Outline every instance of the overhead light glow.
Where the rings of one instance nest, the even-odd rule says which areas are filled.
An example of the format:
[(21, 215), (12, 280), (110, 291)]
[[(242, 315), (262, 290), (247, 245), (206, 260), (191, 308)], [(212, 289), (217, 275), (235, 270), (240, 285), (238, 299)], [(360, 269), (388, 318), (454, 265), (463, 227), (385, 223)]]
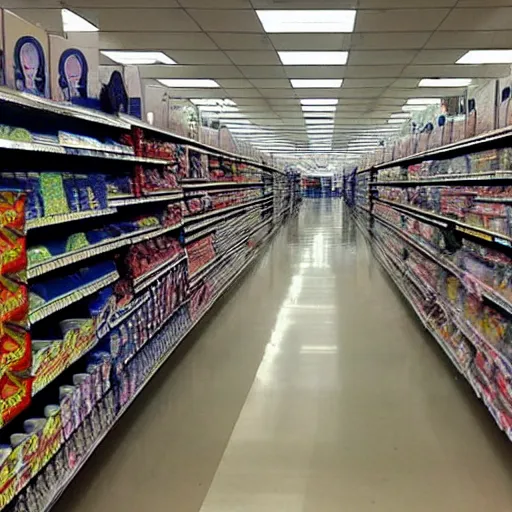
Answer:
[(440, 104), (441, 100), (440, 98), (409, 98), (406, 103), (406, 105), (425, 105)]
[(407, 112), (422, 111), (427, 109), (428, 107), (428, 105), (406, 105), (402, 106), (402, 111)]
[(320, 119), (314, 118), (312, 119), (308, 118), (304, 119), (304, 120), (307, 124), (326, 125), (334, 123), (334, 121), (331, 117), (331, 119), (325, 118), (327, 119)]
[(209, 79), (158, 79), (159, 82), (168, 87), (173, 88), (216, 88), (220, 87), (218, 83), (213, 80)]
[(303, 105), (302, 107), (302, 111), (305, 112), (333, 112), (337, 109), (335, 105), (319, 105), (311, 106)]
[(470, 85), (473, 79), (467, 78), (434, 78), (436, 79), (429, 78), (425, 78), (420, 81), (418, 86), (421, 87), (464, 87)]
[(489, 64), (512, 63), (512, 50), (508, 49), (509, 50), (470, 50), (458, 60), (457, 59), (456, 64)]
[(393, 119), (406, 119), (410, 117), (411, 116), (410, 112), (403, 112), (401, 113), (395, 113), (391, 114), (390, 118)]
[(61, 9), (61, 16), (63, 27), (63, 32), (95, 32), (99, 31), (98, 27), (97, 27), (82, 17), (70, 10), (66, 9)]
[(293, 88), (338, 88), (342, 86), (343, 80), (341, 79), (290, 79), (291, 84)]
[(301, 105), (307, 106), (310, 105), (324, 106), (329, 105), (337, 105), (339, 100), (337, 99), (327, 99), (319, 98), (317, 99), (300, 99)]
[(219, 118), (221, 121), (225, 119), (245, 118), (245, 114), (239, 112), (221, 111), (219, 115)]
[(102, 54), (117, 63), (131, 65), (143, 65), (160, 64), (173, 65), (177, 63), (162, 52), (142, 51), (107, 51), (101, 50)]
[(228, 121), (226, 125), (231, 128), (232, 127), (236, 127), (240, 125), (245, 125), (252, 124), (252, 122), (250, 120), (246, 119), (232, 119)]
[(388, 119), (388, 124), (401, 124), (406, 122), (408, 120), (404, 118), (394, 118), (392, 119)]
[(345, 65), (348, 58), (348, 51), (277, 51), (283, 65)]
[(355, 23), (356, 14), (356, 10), (255, 10), (266, 33), (338, 33), (353, 32)]

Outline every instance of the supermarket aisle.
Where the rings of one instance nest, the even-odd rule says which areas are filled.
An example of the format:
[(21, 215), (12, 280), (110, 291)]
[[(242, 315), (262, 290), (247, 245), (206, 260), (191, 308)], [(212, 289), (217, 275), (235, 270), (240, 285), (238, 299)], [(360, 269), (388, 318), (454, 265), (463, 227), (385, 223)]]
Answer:
[(311, 200), (276, 238), (269, 251), (219, 307), (161, 371), (82, 472), (56, 508), (60, 512), (112, 511), (247, 512), (395, 512), (512, 511), (512, 449), (464, 382), (457, 380), (457, 374), (433, 340), (424, 334), (409, 309), (367, 251), (366, 245), (338, 200)]

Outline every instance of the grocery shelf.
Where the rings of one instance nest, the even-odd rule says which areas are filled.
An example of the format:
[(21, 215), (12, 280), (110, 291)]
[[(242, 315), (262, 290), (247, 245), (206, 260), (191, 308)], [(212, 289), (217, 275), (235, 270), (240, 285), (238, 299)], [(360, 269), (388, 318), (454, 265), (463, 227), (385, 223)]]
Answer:
[(171, 259), (163, 262), (159, 265), (152, 269), (146, 273), (134, 279), (133, 283), (135, 293), (139, 293), (167, 273), (173, 268), (182, 262), (187, 259), (186, 254), (180, 253)]
[(159, 194), (147, 195), (139, 197), (129, 197), (117, 198), (114, 196), (108, 198), (108, 203), (110, 207), (122, 207), (143, 204), (167, 201), (172, 201), (181, 200), (185, 197), (182, 192), (172, 192), (174, 193)]
[(0, 87), (0, 101), (14, 104), (22, 107), (34, 109), (56, 115), (65, 116), (69, 117), (125, 130), (130, 130), (130, 124), (116, 116), (109, 115), (96, 110), (83, 108), (73, 105), (73, 106), (57, 102), (32, 94), (20, 92), (4, 87)]
[(446, 228), (450, 225), (453, 225), (456, 231), (464, 235), (477, 238), (484, 241), (498, 244), (500, 246), (512, 247), (512, 238), (483, 228), (445, 217), (441, 215), (435, 214), (417, 207), (413, 207), (396, 202), (382, 199), (375, 200), (387, 205), (410, 214), (435, 225)]
[(88, 296), (113, 283), (120, 277), (116, 270), (103, 277), (86, 285), (81, 288), (72, 291), (58, 298), (54, 299), (40, 307), (29, 313), (29, 320), (31, 325), (32, 325), (41, 320)]
[(189, 183), (188, 184), (186, 180), (182, 180), (182, 187), (185, 191), (189, 190), (193, 190), (207, 188), (213, 188), (225, 186), (228, 187), (241, 187), (239, 188), (250, 187), (262, 186), (265, 184), (262, 182), (246, 182), (224, 181), (207, 181), (203, 183)]
[[(90, 446), (72, 471), (68, 472), (62, 482), (61, 482), (54, 487), (54, 493), (51, 499), (42, 510), (44, 512), (49, 512), (53, 507), (90, 458), (94, 452), (138, 397), (143, 390), (187, 336), (204, 317), (210, 310), (221, 296), (235, 283), (240, 276), (256, 259), (260, 254), (260, 250), (257, 250), (231, 278), (219, 291), (205, 308), (180, 337), (167, 353), (163, 355), (159, 362), (155, 365), (142, 384), (136, 391), (126, 404), (122, 406), (116, 415), (113, 422), (106, 428)], [(177, 312), (179, 308), (177, 308), (171, 317), (166, 320), (157, 330), (146, 344), (150, 343), (156, 336), (167, 324), (172, 317)]]
[(237, 210), (261, 203), (272, 199), (270, 198), (262, 198), (254, 200), (248, 201), (241, 204), (236, 205), (225, 208), (214, 210), (201, 214), (192, 215), (184, 217), (184, 223), (187, 224), (199, 220), (222, 214), (228, 212), (235, 210)]
[(75, 212), (58, 215), (36, 218), (38, 219), (32, 219), (27, 221), (25, 227), (26, 231), (28, 231), (43, 227), (50, 226), (92, 218), (101, 216), (110, 215), (117, 213), (117, 209), (112, 207), (109, 208), (96, 210), (87, 210), (79, 212)]
[(457, 186), (472, 185), (502, 186), (512, 182), (512, 171), (493, 171), (485, 173), (475, 173), (470, 175), (466, 174), (441, 175), (411, 180), (389, 180), (371, 182), (369, 186), (388, 187), (403, 187), (430, 186), (434, 185), (445, 186), (453, 185)]
[(27, 267), (27, 278), (32, 279), (40, 276), (55, 270), (114, 250), (136, 242), (136, 238), (145, 239), (144, 236), (150, 233), (154, 236), (156, 231), (160, 231), (159, 226), (143, 229), (114, 238), (110, 238), (99, 243), (91, 245), (75, 251), (59, 255), (35, 265)]
[(381, 163), (369, 168), (358, 171), (358, 173), (371, 171), (372, 169), (379, 170), (393, 167), (411, 165), (427, 159), (444, 159), (462, 154), (479, 151), (502, 144), (508, 143), (512, 136), (512, 126), (508, 126), (503, 128), (498, 129), (442, 146), (413, 154), (408, 156)]
[[(382, 217), (378, 214), (374, 214), (374, 218), (392, 230), (398, 236), (412, 247), (460, 279), (463, 280), (463, 271), (452, 262), (442, 255), (430, 250)], [(482, 282), (478, 281), (478, 286), (483, 297), (492, 302), (510, 315), (512, 315), (512, 300), (509, 300), (491, 287)]]
[(156, 165), (169, 165), (169, 161), (161, 159), (149, 158), (126, 154), (116, 151), (111, 151), (100, 149), (93, 149), (84, 147), (68, 146), (57, 144), (35, 142), (15, 141), (5, 139), (0, 139), (0, 150), (8, 150), (55, 154), (62, 155), (84, 157), (96, 158), (137, 163), (144, 163)]

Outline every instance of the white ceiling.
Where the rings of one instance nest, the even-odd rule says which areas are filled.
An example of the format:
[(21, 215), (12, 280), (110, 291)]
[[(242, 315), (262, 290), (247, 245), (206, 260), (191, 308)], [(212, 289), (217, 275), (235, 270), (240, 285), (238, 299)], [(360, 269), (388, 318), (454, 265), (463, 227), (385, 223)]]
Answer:
[[(341, 140), (333, 149), (344, 148), (352, 130), (387, 124), (390, 113), (397, 112), (409, 97), (451, 95), (462, 93), (463, 89), (417, 89), (419, 79), (425, 77), (469, 77), (478, 80), (509, 76), (510, 65), (455, 65), (456, 60), (470, 49), (512, 48), (512, 0), (66, 0), (66, 6), (99, 26), (100, 49), (123, 50), (162, 50), (179, 64), (172, 66), (158, 65), (140, 66), (141, 77), (151, 82), (159, 78), (205, 78), (217, 80), (222, 89), (171, 89), (173, 95), (182, 98), (229, 98), (257, 125), (282, 130), (284, 138), (305, 143), (307, 139), (299, 98), (339, 98), (335, 119), (335, 139)], [(357, 10), (355, 29), (352, 34), (266, 34), (254, 9), (338, 9), (353, 8)], [(277, 53), (281, 50), (349, 50), (348, 63), (344, 66), (282, 66)], [(40, 9), (61, 9), (59, 0), (0, 0), (0, 4), (29, 19), (37, 16)], [(294, 78), (344, 78), (343, 86), (337, 89), (293, 89), (289, 81)]]

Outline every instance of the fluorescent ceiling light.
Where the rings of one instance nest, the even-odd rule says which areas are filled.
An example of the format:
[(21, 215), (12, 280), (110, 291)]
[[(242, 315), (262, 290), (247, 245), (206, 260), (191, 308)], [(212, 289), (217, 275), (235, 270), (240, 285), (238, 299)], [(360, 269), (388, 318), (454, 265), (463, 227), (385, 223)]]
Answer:
[(395, 113), (391, 114), (390, 118), (393, 119), (409, 118), (412, 115), (408, 112), (404, 112), (400, 113)]
[(248, 133), (252, 134), (259, 133), (264, 133), (264, 130), (261, 129), (253, 126), (253, 127), (246, 126), (244, 127), (235, 127), (229, 128), (230, 131), (236, 133)]
[(458, 60), (457, 59), (456, 64), (489, 64), (512, 63), (512, 50), (470, 50)]
[(348, 51), (277, 51), (283, 65), (345, 65), (348, 58)]
[(305, 105), (303, 106), (302, 107), (302, 111), (305, 112), (329, 112), (327, 111), (333, 112), (337, 109), (335, 105), (321, 105), (309, 106)]
[(320, 99), (300, 99), (301, 105), (310, 105), (324, 106), (329, 105), (337, 105), (339, 100), (337, 99), (324, 99), (318, 98)]
[(355, 23), (356, 10), (255, 10), (263, 26), (264, 30), (268, 33), (338, 33), (353, 32)]
[(425, 110), (429, 107), (426, 105), (406, 105), (402, 106), (402, 111), (406, 112), (421, 111)]
[(418, 87), (464, 87), (470, 85), (473, 79), (467, 78), (423, 78), (419, 83)]
[(173, 88), (216, 88), (220, 87), (218, 83), (213, 80), (209, 79), (158, 79), (159, 82), (168, 87)]
[(305, 123), (309, 124), (326, 125), (334, 123), (334, 120), (331, 118), (319, 119), (315, 118), (309, 119), (311, 118), (308, 118), (304, 119)]
[(409, 98), (406, 103), (406, 105), (425, 105), (440, 104), (441, 100), (440, 98)]
[(63, 27), (63, 32), (95, 32), (99, 31), (98, 27), (89, 22), (85, 19), (72, 11), (65, 9), (61, 9), (61, 16)]
[(344, 80), (340, 79), (292, 79), (290, 80), (292, 87), (297, 88), (340, 88)]
[(172, 65), (177, 63), (162, 52), (142, 51), (107, 51), (101, 50), (102, 54), (115, 62), (122, 64), (140, 65), (151, 64), (165, 64)]
[(304, 112), (303, 114), (304, 118), (331, 118), (334, 116), (334, 112)]

